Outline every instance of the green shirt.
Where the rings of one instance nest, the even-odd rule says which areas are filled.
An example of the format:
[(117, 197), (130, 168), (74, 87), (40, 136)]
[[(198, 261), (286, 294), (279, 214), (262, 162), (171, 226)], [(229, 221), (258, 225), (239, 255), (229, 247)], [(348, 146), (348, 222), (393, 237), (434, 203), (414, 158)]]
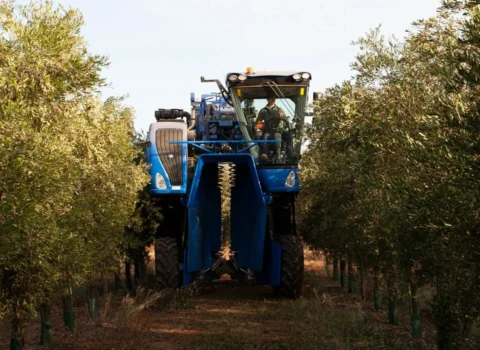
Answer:
[(260, 110), (259, 114), (257, 118), (256, 122), (261, 121), (263, 122), (263, 126), (262, 130), (265, 132), (281, 132), (285, 125), (289, 122), (286, 120), (282, 120), (281, 117), (286, 118), (284, 111), (278, 106), (274, 105), (271, 109), (267, 106)]

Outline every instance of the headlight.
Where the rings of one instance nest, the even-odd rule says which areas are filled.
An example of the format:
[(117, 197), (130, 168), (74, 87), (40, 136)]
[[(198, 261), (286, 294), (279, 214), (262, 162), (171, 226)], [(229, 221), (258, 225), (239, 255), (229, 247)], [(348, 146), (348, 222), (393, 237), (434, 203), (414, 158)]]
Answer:
[(302, 76), (300, 73), (297, 73), (292, 76), (294, 80), (298, 81), (301, 80)]
[(159, 189), (167, 189), (166, 181), (161, 173), (157, 173), (155, 179), (156, 187)]
[(238, 80), (238, 76), (234, 74), (233, 74), (229, 76), (228, 79), (229, 81), (234, 82)]
[(247, 76), (242, 74), (243, 75), (240, 75), (238, 76), (238, 80), (243, 82), (244, 81), (247, 79)]
[(295, 184), (295, 180), (296, 176), (294, 171), (291, 171), (287, 177), (285, 182), (285, 186), (288, 187), (293, 187)]
[(308, 73), (303, 73), (301, 76), (302, 78), (306, 80), (310, 78), (312, 76)]

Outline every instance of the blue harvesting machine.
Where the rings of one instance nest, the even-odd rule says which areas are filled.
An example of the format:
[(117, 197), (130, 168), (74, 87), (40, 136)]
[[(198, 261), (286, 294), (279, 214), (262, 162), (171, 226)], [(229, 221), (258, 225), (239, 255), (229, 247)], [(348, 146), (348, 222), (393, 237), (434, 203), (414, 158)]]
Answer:
[(296, 231), (295, 200), (300, 188), (298, 170), (306, 105), (311, 76), (308, 72), (262, 71), (255, 72), (249, 67), (245, 73), (228, 73), (225, 86), (218, 80), (208, 80), (201, 76), (201, 82), (215, 82), (220, 92), (196, 96), (191, 94), (191, 113), (176, 109), (160, 109), (155, 112), (156, 122), (150, 125), (147, 143), (147, 160), (151, 177), (151, 194), (158, 199), (164, 220), (156, 233), (155, 250), (156, 281), (159, 288), (176, 288), (187, 285), (197, 280), (205, 281), (214, 280), (225, 274), (236, 280), (272, 286), (275, 294), (281, 297), (296, 298), (301, 294), (304, 268), (303, 247)]

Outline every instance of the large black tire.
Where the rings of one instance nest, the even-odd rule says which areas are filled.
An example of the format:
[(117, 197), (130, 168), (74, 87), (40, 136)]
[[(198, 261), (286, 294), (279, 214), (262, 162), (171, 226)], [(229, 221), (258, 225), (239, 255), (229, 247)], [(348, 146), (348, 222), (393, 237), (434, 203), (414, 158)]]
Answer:
[(281, 245), (281, 280), (280, 285), (274, 288), (274, 292), (277, 297), (295, 299), (300, 297), (302, 291), (304, 274), (304, 259), (303, 246), (299, 237), (295, 235), (281, 235), (273, 239)]
[(175, 289), (180, 287), (179, 255), (177, 241), (175, 238), (167, 237), (157, 238), (155, 242), (155, 260), (156, 282), (156, 286), (158, 290), (169, 288)]

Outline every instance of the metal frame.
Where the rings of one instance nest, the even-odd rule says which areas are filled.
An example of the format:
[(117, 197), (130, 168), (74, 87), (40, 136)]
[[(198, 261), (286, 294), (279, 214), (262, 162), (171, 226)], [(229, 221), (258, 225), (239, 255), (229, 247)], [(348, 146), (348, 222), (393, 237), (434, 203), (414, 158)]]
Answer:
[[(187, 144), (199, 149), (208, 153), (212, 153), (217, 154), (217, 150), (216, 145), (219, 144), (233, 144), (236, 146), (232, 150), (234, 154), (243, 153), (249, 149), (262, 143), (281, 143), (281, 140), (221, 140), (215, 140), (213, 141), (171, 141), (170, 144)], [(250, 143), (250, 145), (239, 150), (238, 147), (239, 144), (244, 144), (246, 143)], [(209, 144), (213, 144), (213, 150), (211, 150), (201, 146), (202, 145), (206, 145)]]

